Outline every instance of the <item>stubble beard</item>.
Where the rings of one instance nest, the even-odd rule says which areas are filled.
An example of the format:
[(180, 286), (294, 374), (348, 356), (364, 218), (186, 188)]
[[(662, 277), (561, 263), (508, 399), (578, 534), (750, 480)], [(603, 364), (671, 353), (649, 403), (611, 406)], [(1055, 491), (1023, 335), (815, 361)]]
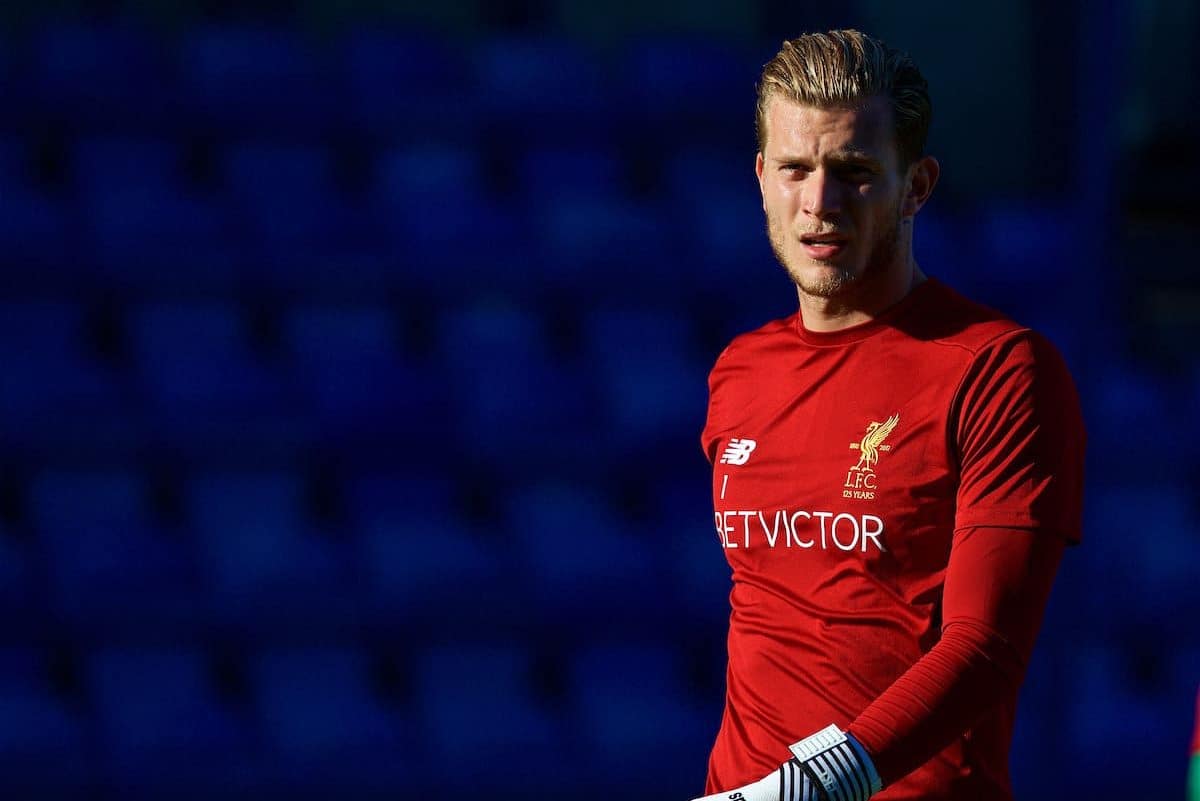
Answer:
[(865, 264), (861, 272), (856, 274), (853, 269), (833, 264), (827, 265), (833, 268), (833, 273), (825, 273), (815, 279), (804, 276), (801, 270), (789, 265), (784, 246), (785, 238), (790, 236), (778, 220), (768, 214), (766, 223), (768, 238), (775, 258), (801, 292), (809, 296), (825, 298), (837, 298), (885, 274), (892, 263), (900, 257), (899, 248), (901, 220), (898, 206), (890, 217), (890, 224), (873, 241)]

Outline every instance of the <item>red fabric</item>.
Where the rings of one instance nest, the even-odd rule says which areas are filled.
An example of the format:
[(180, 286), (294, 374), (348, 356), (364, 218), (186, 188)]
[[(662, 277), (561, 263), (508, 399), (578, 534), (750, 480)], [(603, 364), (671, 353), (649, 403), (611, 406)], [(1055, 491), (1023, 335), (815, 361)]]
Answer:
[(1191, 746), (1191, 753), (1195, 756), (1200, 756), (1200, 691), (1198, 691), (1196, 706), (1195, 726)]
[[(733, 571), (726, 708), (711, 756), (706, 793), (721, 792), (759, 779), (789, 757), (787, 745), (833, 722), (857, 734), (879, 763), (887, 785), (880, 799), (1008, 799), (1007, 757), (1018, 684), (1063, 540), (1079, 540), (1084, 433), (1073, 384), (1060, 357), (1043, 338), (929, 279), (875, 321), (832, 333), (807, 332), (796, 314), (739, 337), (721, 354), (710, 376), (710, 404), (701, 444), (712, 463), (716, 536)], [(1014, 569), (1025, 555), (1038, 569)]]

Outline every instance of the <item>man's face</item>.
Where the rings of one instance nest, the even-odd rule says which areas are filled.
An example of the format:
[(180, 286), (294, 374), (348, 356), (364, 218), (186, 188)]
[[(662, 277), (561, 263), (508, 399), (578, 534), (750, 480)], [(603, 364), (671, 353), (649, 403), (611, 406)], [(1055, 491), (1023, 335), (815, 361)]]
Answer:
[(797, 104), (777, 96), (770, 100), (766, 115), (766, 144), (756, 163), (769, 237), (775, 255), (803, 294), (831, 299), (864, 290), (891, 270), (904, 269), (908, 243), (899, 234), (907, 179), (899, 167), (893, 136), (891, 112), (885, 97), (874, 97), (853, 107), (816, 108)]

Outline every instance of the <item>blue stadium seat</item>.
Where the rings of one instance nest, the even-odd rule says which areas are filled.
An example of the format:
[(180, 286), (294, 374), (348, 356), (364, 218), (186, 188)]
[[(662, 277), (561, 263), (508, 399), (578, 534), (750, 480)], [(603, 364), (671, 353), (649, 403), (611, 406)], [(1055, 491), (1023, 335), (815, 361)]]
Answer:
[[(1110, 354), (1091, 382), (1087, 375), (1076, 376), (1080, 384), (1080, 398), (1088, 428), (1088, 468), (1090, 481), (1100, 480), (1116, 483), (1127, 480), (1129, 464), (1138, 464), (1138, 474), (1144, 479), (1154, 478), (1170, 482), (1178, 478), (1179, 464), (1175, 459), (1163, 458), (1162, 442), (1186, 442), (1193, 433), (1179, 423), (1172, 411), (1178, 393), (1168, 381), (1151, 370)], [(1139, 436), (1129, 437), (1129, 421), (1136, 421)]]
[(18, 797), (48, 797), (52, 794), (76, 798), (98, 779), (99, 771), (88, 724), (72, 699), (64, 698), (52, 688), (48, 676), (46, 656), (41, 650), (29, 647), (7, 646), (0, 649), (0, 769), (3, 773), (6, 791)]
[(82, 308), (71, 303), (37, 302), (0, 304), (0, 362), (6, 366), (4, 378), (0, 379), (0, 438), (13, 448), (41, 449), (56, 446), (87, 452), (92, 449), (119, 449), (137, 441), (141, 425), (122, 377), (113, 369), (88, 355)]
[(331, 152), (323, 148), (258, 142), (235, 145), (227, 153), (225, 176), (233, 204), (245, 223), (246, 244), (261, 272), (260, 278), (273, 288), (295, 289), (323, 295), (345, 287), (378, 287), (386, 285), (388, 277), (367, 213), (356, 209), (349, 196), (338, 187)]
[[(445, 781), (444, 791), (463, 791), (484, 786), (495, 791), (522, 791), (532, 797), (547, 797), (537, 783), (563, 781), (562, 771), (569, 767), (564, 748), (571, 741), (562, 712), (538, 696), (534, 676), (535, 665), (533, 654), (517, 645), (455, 645), (419, 651), (412, 655), (413, 680), (421, 731), (426, 740), (432, 773)], [(538, 765), (538, 770), (514, 773), (512, 765)]]
[(6, 189), (12, 185), (24, 186), (28, 184), (32, 175), (29, 154), (25, 143), (14, 135), (0, 135), (0, 185)]
[[(1161, 483), (1147, 486), (1106, 486), (1093, 484), (1094, 491), (1087, 495), (1084, 542), (1077, 556), (1090, 567), (1091, 577), (1105, 576), (1104, 582), (1092, 584), (1090, 596), (1094, 604), (1109, 603), (1114, 621), (1136, 627), (1143, 620), (1164, 620), (1186, 614), (1200, 603), (1200, 588), (1195, 580), (1195, 560), (1200, 559), (1200, 540), (1195, 531), (1196, 502), (1186, 485)], [(1126, 569), (1112, 572), (1112, 564), (1122, 564)]]
[(690, 338), (690, 322), (682, 314), (664, 311), (638, 310), (613, 307), (589, 312), (584, 319), (583, 330), (586, 359), (599, 373), (613, 429), (627, 442), (640, 443), (676, 436), (682, 438), (697, 436), (704, 423), (707, 367), (695, 354)]
[(132, 312), (128, 334), (140, 385), (150, 401), (158, 437), (191, 450), (217, 449), (235, 440), (241, 448), (289, 448), (308, 435), (294, 407), (294, 392), (282, 376), (249, 348), (248, 322), (237, 307), (217, 302), (172, 303), (148, 304)]
[(563, 198), (582, 198), (599, 196), (618, 200), (622, 198), (625, 190), (625, 165), (619, 153), (611, 146), (577, 146), (572, 147), (548, 146), (527, 150), (520, 159), (519, 193), (528, 203), (549, 205)]
[(518, 305), (498, 304), (483, 304), (450, 311), (441, 318), (436, 359), (445, 366), (449, 379), (447, 386), (464, 445), (480, 456), (502, 460), (508, 470), (524, 465), (549, 469), (564, 459), (576, 463), (580, 447), (599, 436), (595, 404), (582, 366), (559, 363), (550, 357), (540, 322)]
[(553, 143), (609, 140), (617, 127), (621, 110), (599, 58), (569, 38), (540, 35), (503, 35), (492, 37), (474, 51), (476, 79), (485, 112), (491, 124), (515, 143)]
[(525, 576), (531, 581), (530, 589), (546, 623), (575, 627), (585, 623), (595, 631), (612, 629), (628, 631), (659, 622), (668, 611), (662, 601), (669, 600), (670, 588), (661, 582), (663, 567), (653, 544), (653, 533), (628, 521), (595, 490), (562, 482), (547, 481), (512, 491), (506, 505), (506, 538), (515, 546)]
[(352, 581), (352, 555), (349, 545), (310, 522), (306, 513), (304, 487), (299, 476), (279, 471), (210, 472), (190, 478), (186, 491), (187, 507), (199, 545), (201, 563), (223, 621), (255, 631), (266, 626), (287, 630), (297, 626), (309, 632), (352, 623), (358, 609), (358, 596)]
[[(383, 232), (389, 255), (399, 264), (396, 278), (402, 286), (421, 288), (441, 296), (459, 298), (501, 287), (508, 291), (528, 289), (536, 275), (534, 240), (528, 222), (512, 204), (490, 197), (485, 166), (481, 154), (467, 147), (441, 143), (398, 147), (383, 152), (375, 167), (371, 196), (374, 225)], [(469, 220), (470, 234), (466, 236), (463, 221)]]
[(94, 280), (77, 261), (76, 230), (71, 221), (66, 199), (15, 183), (3, 187), (0, 197), (0, 276), (6, 285), (14, 288), (27, 287), (37, 290), (75, 288), (94, 284)]
[(35, 572), (36, 564), (27, 545), (5, 525), (0, 524), (0, 614), (10, 621), (14, 633), (29, 634), (38, 632), (46, 625), (39, 596), (41, 587), (40, 576)]
[(166, 792), (181, 786), (220, 795), (255, 786), (258, 769), (255, 738), (246, 711), (220, 698), (206, 654), (193, 647), (104, 647), (89, 658), (88, 678), (111, 777), (124, 788)]
[(1176, 792), (1177, 776), (1183, 773), (1164, 769), (1112, 770), (1111, 755), (1119, 752), (1129, 765), (1158, 766), (1164, 753), (1185, 753), (1187, 726), (1164, 727), (1164, 705), (1173, 704), (1186, 709), (1195, 698), (1171, 699), (1163, 689), (1140, 685), (1129, 672), (1129, 645), (1116, 643), (1111, 646), (1095, 645), (1074, 650), (1071, 655), (1067, 721), (1058, 732), (1065, 753), (1060, 765), (1068, 765), (1074, 779), (1070, 784), (1072, 794), (1118, 798), (1124, 795), (1147, 798), (1168, 797)]
[(202, 131), (273, 136), (314, 141), (324, 135), (341, 129), (342, 109), (332, 71), (314, 42), (293, 29), (248, 25), (213, 25), (191, 28), (182, 46), (182, 71), (190, 125)]
[(646, 291), (657, 294), (688, 280), (687, 266), (680, 263), (670, 237), (663, 235), (668, 222), (662, 209), (651, 201), (588, 196), (548, 200), (536, 208), (535, 215), (541, 239), (541, 280), (548, 286), (564, 291), (583, 292), (602, 297), (626, 297)]
[[(670, 223), (679, 243), (678, 254), (670, 263), (676, 280), (688, 288), (695, 288), (726, 297), (732, 292), (745, 297), (748, 279), (759, 283), (781, 271), (775, 264), (766, 233), (760, 195), (753, 183), (730, 176), (707, 187), (704, 182), (696, 182), (689, 192), (687, 178), (671, 178), (669, 185), (672, 192), (688, 192), (687, 196), (673, 202)], [(694, 169), (705, 169), (705, 162), (699, 158), (674, 165), (673, 169), (684, 174)]]
[(149, 516), (145, 482), (140, 475), (125, 471), (95, 472), (56, 471), (39, 474), (31, 485), (28, 501), (30, 519), (44, 548), (52, 603), (63, 617), (98, 633), (135, 633), (178, 632), (194, 628), (203, 620), (204, 610), (192, 552), (185, 542), (156, 526)]
[(351, 118), (361, 134), (388, 140), (400, 139), (411, 142), (471, 140), (478, 129), (478, 110), (470, 66), (462, 52), (437, 36), (425, 31), (380, 30), (375, 28), (361, 28), (345, 38), (343, 55), (346, 87)]
[(674, 601), (684, 612), (684, 619), (698, 628), (705, 625), (716, 631), (727, 623), (729, 612), (728, 594), (731, 588), (730, 570), (715, 528), (713, 513), (713, 494), (706, 470), (689, 471), (691, 478), (662, 481), (655, 485), (653, 495), (656, 503), (650, 517), (659, 530), (669, 532), (665, 545), (669, 553), (666, 576), (672, 583), (675, 596)]
[(181, 180), (179, 147), (171, 140), (159, 137), (102, 135), (82, 138), (76, 142), (73, 153), (73, 182), (77, 192), (88, 198), (103, 198), (123, 188), (138, 187), (157, 189), (172, 187)]
[(110, 130), (115, 126), (141, 131), (169, 127), (177, 107), (167, 55), (158, 41), (145, 30), (123, 23), (101, 24), (62, 22), (45, 25), (33, 39), (33, 68), (34, 102), (42, 115), (63, 121), (76, 130), (93, 126)]
[(687, 690), (688, 678), (678, 653), (664, 645), (592, 645), (572, 655), (568, 683), (573, 710), (579, 723), (578, 732), (602, 775), (612, 778), (614, 771), (653, 774), (652, 782), (662, 782), (664, 794), (679, 798), (695, 793), (719, 723), (719, 697), (706, 704), (697, 702)]
[(522, 621), (526, 608), (521, 603), (526, 597), (514, 572), (514, 560), (493, 540), (455, 517), (432, 515), (417, 505), (406, 519), (378, 520), (360, 532), (363, 568), (381, 621), (390, 627), (400, 623), (444, 637), (457, 630), (469, 637), (482, 626), (495, 630), (525, 625)]
[(437, 519), (454, 516), (460, 512), (455, 503), (456, 494), (454, 481), (449, 472), (444, 470), (430, 471), (417, 467), (414, 473), (365, 473), (348, 477), (344, 480), (342, 491), (348, 517), (360, 528), (412, 519), (416, 510)]
[(89, 262), (102, 278), (106, 287), (121, 290), (143, 290), (156, 293), (199, 292), (234, 294), (246, 284), (244, 250), (236, 241), (233, 231), (233, 216), (225, 206), (208, 197), (171, 186), (117, 186), (105, 193), (85, 195), (82, 199), (86, 215), (86, 243), (89, 253)]
[(754, 108), (758, 62), (721, 40), (703, 37), (646, 37), (627, 48), (622, 66), (622, 97), (628, 98), (643, 120), (662, 127), (664, 141), (677, 141), (680, 129), (686, 126), (687, 136), (694, 141), (716, 143), (744, 142), (747, 110)]
[(371, 664), (363, 651), (340, 647), (311, 647), (292, 649), (270, 649), (257, 654), (252, 670), (258, 718), (275, 766), (288, 786), (310, 792), (315, 788), (343, 793), (399, 791), (412, 783), (414, 768), (413, 748), (416, 738), (404, 716), (387, 707), (372, 688)]
[(309, 409), (318, 419), (323, 436), (377, 440), (390, 436), (399, 438), (427, 431), (440, 417), (441, 394), (429, 375), (402, 356), (399, 324), (390, 308), (374, 306), (307, 306), (290, 309), (284, 320), (285, 345), (292, 367), (297, 376)]

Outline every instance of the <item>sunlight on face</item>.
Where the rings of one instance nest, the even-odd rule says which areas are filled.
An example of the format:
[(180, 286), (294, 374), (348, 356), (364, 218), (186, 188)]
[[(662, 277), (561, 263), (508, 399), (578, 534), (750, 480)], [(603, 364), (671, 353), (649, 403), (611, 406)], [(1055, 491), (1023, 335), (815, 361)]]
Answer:
[(886, 99), (878, 96), (853, 107), (819, 108), (799, 105), (778, 97), (772, 99), (766, 112), (766, 146), (757, 163), (769, 239), (776, 256), (802, 293), (831, 299), (872, 282), (890, 270), (902, 268), (905, 256), (900, 239), (901, 202), (904, 185), (893, 140), (891, 112)]

